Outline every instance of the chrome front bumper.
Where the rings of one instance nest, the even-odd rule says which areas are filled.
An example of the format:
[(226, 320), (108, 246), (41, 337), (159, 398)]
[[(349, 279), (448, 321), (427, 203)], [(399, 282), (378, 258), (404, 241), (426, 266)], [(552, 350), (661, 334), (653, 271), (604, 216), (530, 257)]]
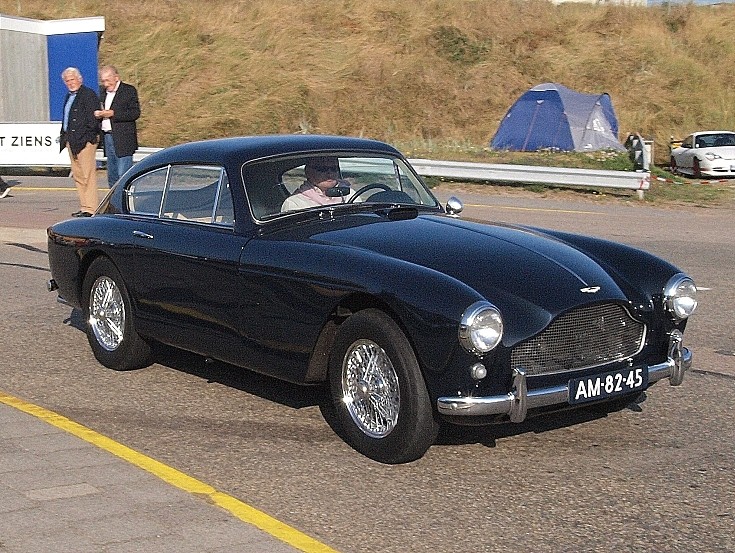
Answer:
[[(436, 401), (439, 413), (445, 415), (469, 417), (476, 416), (500, 415), (507, 414), (512, 422), (522, 422), (526, 417), (528, 409), (558, 404), (568, 403), (569, 389), (567, 384), (528, 391), (525, 371), (517, 368), (514, 372), (512, 391), (504, 395), (480, 397), (441, 397)], [(682, 345), (682, 333), (675, 330), (670, 336), (667, 361), (648, 367), (648, 377), (649, 385), (668, 376), (671, 385), (677, 386), (682, 383), (685, 372), (690, 369), (692, 362), (692, 352)]]

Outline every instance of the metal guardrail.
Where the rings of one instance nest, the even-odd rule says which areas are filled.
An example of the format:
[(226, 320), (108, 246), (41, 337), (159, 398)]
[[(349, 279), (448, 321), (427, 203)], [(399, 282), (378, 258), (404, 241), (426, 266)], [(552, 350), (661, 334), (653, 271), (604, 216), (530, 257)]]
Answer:
[(412, 165), (420, 175), (450, 178), (460, 178), (495, 182), (582, 186), (617, 188), (624, 188), (638, 191), (638, 196), (643, 198), (643, 191), (650, 188), (650, 171), (625, 171), (567, 168), (500, 164), (491, 164), (468, 162), (436, 161), (421, 159), (408, 159)]
[[(473, 162), (440, 161), (421, 159), (408, 159), (420, 176), (429, 176), (505, 183), (558, 185), (635, 189), (642, 200), (644, 190), (650, 189), (650, 171), (624, 171), (585, 169), (481, 163)], [(136, 162), (161, 149), (144, 147), (138, 149), (132, 158)], [(98, 150), (97, 159), (104, 160), (101, 150)]]
[[(137, 162), (141, 160), (145, 157), (151, 154), (161, 150), (163, 148), (143, 147), (139, 147), (133, 155), (133, 161)], [(102, 149), (98, 149), (96, 152), (96, 161), (106, 161), (106, 158)]]
[(151, 154), (161, 150), (161, 148), (141, 147), (134, 153), (133, 157), (133, 161), (136, 162)]

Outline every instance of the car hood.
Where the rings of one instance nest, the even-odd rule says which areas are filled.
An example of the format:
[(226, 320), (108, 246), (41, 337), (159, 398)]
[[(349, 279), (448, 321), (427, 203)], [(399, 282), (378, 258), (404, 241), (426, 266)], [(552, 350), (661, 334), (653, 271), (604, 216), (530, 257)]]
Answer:
[(705, 155), (709, 153), (715, 154), (719, 156), (723, 159), (730, 160), (735, 160), (735, 146), (721, 146), (719, 147), (707, 148), (703, 149), (701, 153)]
[(621, 289), (600, 264), (581, 251), (538, 230), (502, 224), (480, 224), (445, 216), (423, 215), (398, 221), (385, 217), (355, 216), (362, 224), (344, 224), (312, 234), (309, 239), (327, 244), (345, 246), (400, 260), (448, 275), (470, 287), (500, 308), (531, 312), (531, 305), (544, 310), (549, 318), (580, 304), (601, 301), (628, 301)]

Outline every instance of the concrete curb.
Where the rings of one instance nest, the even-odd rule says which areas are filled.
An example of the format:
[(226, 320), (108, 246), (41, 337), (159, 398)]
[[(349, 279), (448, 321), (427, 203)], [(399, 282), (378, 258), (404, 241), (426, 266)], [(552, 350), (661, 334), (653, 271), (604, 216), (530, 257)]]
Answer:
[(5, 242), (43, 243), (47, 243), (47, 234), (45, 229), (34, 229), (10, 227), (0, 227), (0, 241)]

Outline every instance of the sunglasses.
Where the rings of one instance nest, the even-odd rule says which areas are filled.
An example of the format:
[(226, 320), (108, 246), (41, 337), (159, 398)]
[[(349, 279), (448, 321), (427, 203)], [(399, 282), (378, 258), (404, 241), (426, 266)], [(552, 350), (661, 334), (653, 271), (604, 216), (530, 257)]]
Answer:
[(316, 171), (321, 173), (334, 172), (339, 172), (339, 168), (335, 166), (323, 165), (310, 165), (309, 167)]

